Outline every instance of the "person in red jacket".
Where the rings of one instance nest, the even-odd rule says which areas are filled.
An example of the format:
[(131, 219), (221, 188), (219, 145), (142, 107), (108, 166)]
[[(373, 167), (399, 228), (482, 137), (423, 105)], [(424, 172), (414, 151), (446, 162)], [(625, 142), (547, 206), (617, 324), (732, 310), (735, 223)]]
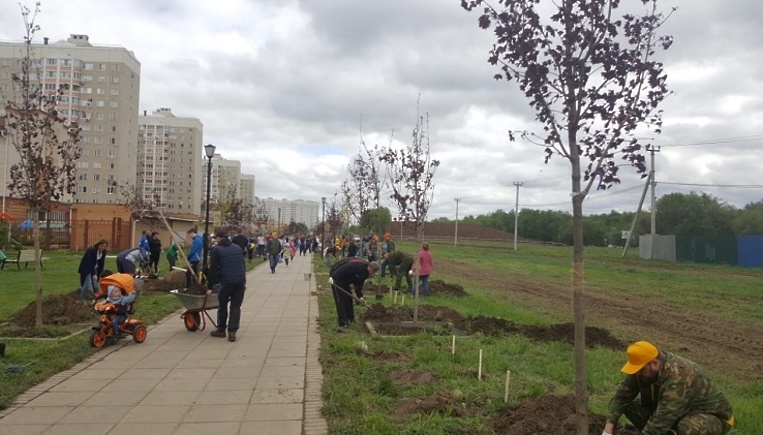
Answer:
[(431, 253), (429, 243), (423, 243), (419, 255), (419, 279), (423, 297), (429, 297), (429, 278), (433, 270), (433, 257)]

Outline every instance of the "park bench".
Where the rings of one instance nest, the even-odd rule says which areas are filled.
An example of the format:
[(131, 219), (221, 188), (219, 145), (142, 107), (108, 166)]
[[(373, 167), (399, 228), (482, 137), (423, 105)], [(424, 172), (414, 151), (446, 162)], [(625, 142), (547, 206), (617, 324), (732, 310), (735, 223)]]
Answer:
[[(15, 263), (19, 271), (21, 269), (21, 265), (23, 262), (26, 269), (29, 263), (34, 263), (35, 259), (35, 253), (33, 249), (29, 249), (27, 250), (21, 250), (14, 254), (15, 253), (4, 254), (0, 253), (0, 270), (3, 270), (6, 263)], [(42, 268), (42, 252), (40, 252), (40, 265)]]

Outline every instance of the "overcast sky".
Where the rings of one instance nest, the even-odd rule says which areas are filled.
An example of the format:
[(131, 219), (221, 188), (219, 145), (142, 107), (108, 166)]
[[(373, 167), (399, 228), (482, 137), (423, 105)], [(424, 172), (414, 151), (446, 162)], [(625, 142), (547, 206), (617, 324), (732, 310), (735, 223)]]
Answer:
[[(524, 181), (519, 200), (520, 207), (570, 211), (570, 171), (565, 159), (556, 156), (546, 165), (542, 148), (508, 140), (507, 130), (537, 129), (532, 111), (514, 83), (493, 81), (496, 69), (486, 62), (494, 37), (476, 26), (477, 14), (462, 11), (459, 0), (225, 0), (214, 2), (206, 0), (48, 0), (41, 3), (38, 39), (62, 40), (72, 33), (89, 35), (92, 44), (118, 44), (134, 52), (142, 64), (140, 111), (168, 107), (178, 116), (197, 117), (204, 123), (204, 143), (214, 143), (224, 158), (241, 160), (242, 172), (256, 175), (256, 196), (320, 201), (321, 196), (332, 197), (347, 176), (346, 167), (350, 158), (358, 153), (361, 129), (367, 145), (407, 144), (416, 121), (418, 95), (422, 113), (429, 113), (431, 154), (442, 163), (435, 176), (435, 194), (429, 217), (455, 217), (455, 198), (460, 198), (459, 217), (513, 209), (516, 191), (513, 182)], [(661, 8), (679, 7), (662, 30), (676, 39), (672, 48), (661, 57), (668, 73), (668, 85), (674, 93), (661, 107), (665, 112), (663, 134), (654, 138), (663, 151), (656, 156), (657, 182), (723, 185), (763, 185), (763, 122), (762, 26), (763, 4), (758, 0), (661, 0)], [(622, 183), (605, 192), (594, 192), (584, 203), (585, 214), (636, 210), (643, 182), (628, 165), (620, 169)], [(763, 198), (763, 188), (713, 187), (657, 184), (657, 197), (670, 192), (706, 191), (738, 207)], [(24, 31), (18, 5), (14, 0), (0, 2), (0, 40), (21, 41)]]

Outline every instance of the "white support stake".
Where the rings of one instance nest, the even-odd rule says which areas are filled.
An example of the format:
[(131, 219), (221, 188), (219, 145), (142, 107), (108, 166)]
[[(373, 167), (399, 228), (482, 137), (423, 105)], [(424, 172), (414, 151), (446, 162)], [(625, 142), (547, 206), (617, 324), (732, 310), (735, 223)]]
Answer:
[(509, 389), (511, 374), (511, 370), (507, 371), (506, 379), (505, 390), (504, 400), (507, 404), (508, 401)]
[(398, 295), (398, 293), (400, 292), (396, 291), (394, 296), (393, 305), (396, 304)]
[(401, 306), (404, 306), (405, 295), (403, 294), (401, 298)]
[(455, 349), (456, 337), (454, 334), (452, 337), (452, 347), (451, 351), (452, 355), (455, 355)]
[(479, 356), (478, 375), (478, 380), (481, 380), (482, 370), (482, 349), (480, 349), (479, 352)]

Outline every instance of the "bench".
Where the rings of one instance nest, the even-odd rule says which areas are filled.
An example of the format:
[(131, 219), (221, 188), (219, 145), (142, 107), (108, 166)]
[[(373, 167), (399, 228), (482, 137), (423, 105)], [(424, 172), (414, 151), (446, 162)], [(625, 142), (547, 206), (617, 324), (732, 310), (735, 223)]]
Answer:
[[(22, 250), (18, 251), (15, 255), (12, 253), (9, 255), (3, 254), (0, 251), (0, 270), (3, 270), (6, 263), (15, 263), (19, 271), (21, 268), (21, 263), (24, 263), (25, 268), (27, 268), (30, 262), (34, 263), (35, 259), (35, 252), (32, 248), (27, 250)], [(40, 267), (42, 267), (42, 252), (40, 252)]]

